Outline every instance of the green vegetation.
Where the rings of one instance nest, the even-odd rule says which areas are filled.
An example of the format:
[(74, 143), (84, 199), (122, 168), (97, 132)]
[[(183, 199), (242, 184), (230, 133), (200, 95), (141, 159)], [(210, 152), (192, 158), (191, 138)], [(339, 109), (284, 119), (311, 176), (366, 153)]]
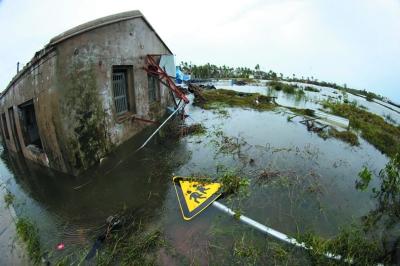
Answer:
[[(97, 64), (86, 60), (77, 59), (68, 70), (61, 67), (56, 68), (57, 70), (62, 69), (67, 73), (62, 73), (62, 76), (67, 75), (69, 81), (66, 88), (61, 91), (63, 100), (60, 104), (61, 112), (65, 115), (72, 118), (67, 121), (74, 121), (65, 125), (68, 129), (66, 133), (67, 145), (66, 150), (71, 160), (69, 163), (75, 168), (79, 170), (88, 168), (97, 163), (108, 153), (112, 150), (112, 145), (107, 132), (107, 114), (103, 107), (102, 100), (99, 95), (95, 71)], [(60, 123), (59, 128), (63, 128)]]
[(317, 132), (318, 136), (324, 139), (325, 140), (330, 138), (334, 138), (349, 144), (352, 146), (357, 146), (360, 144), (358, 138), (358, 136), (353, 132), (349, 130), (342, 131), (338, 131), (335, 127), (329, 126), (327, 130), (322, 129), (321, 131)]
[(33, 223), (28, 220), (25, 218), (19, 218), (16, 224), (16, 228), (17, 234), (21, 239), (23, 241), (26, 243), (27, 251), (30, 258), (35, 265), (40, 263), (42, 254), (38, 230)]
[[(192, 78), (199, 79), (236, 79), (240, 78), (245, 79), (253, 76), (257, 79), (264, 79), (278, 81), (298, 82), (315, 85), (323, 87), (328, 87), (347, 92), (356, 95), (361, 95), (365, 96), (367, 100), (377, 99), (382, 101), (383, 97), (374, 93), (363, 90), (348, 88), (346, 84), (341, 85), (331, 82), (319, 81), (312, 76), (310, 77), (296, 77), (295, 73), (293, 75), (284, 77), (282, 73), (277, 73), (271, 70), (267, 72), (260, 70), (260, 67), (258, 63), (253, 69), (246, 67), (239, 67), (235, 68), (223, 65), (224, 66), (219, 66), (208, 63), (204, 65), (189, 64), (186, 62), (181, 62), (180, 66), (183, 71), (192, 75)], [(251, 82), (254, 80), (247, 80)], [(307, 87), (311, 88), (315, 89), (310, 86)], [(304, 89), (310, 91), (310, 89)]]
[(378, 202), (377, 208), (369, 213), (364, 219), (366, 226), (374, 228), (377, 223), (383, 218), (385, 218), (387, 226), (390, 227), (399, 223), (400, 219), (400, 153), (397, 153), (387, 164), (384, 169), (381, 170), (379, 174), (379, 178), (381, 182), (380, 189), (373, 189), (374, 195)]
[(373, 93), (369, 92), (367, 92), (365, 96), (366, 96), (366, 100), (369, 101), (373, 101), (374, 97), (375, 98)]
[[(365, 222), (358, 224), (353, 224), (340, 229), (339, 233), (335, 237), (325, 238), (321, 237), (313, 233), (297, 234), (296, 239), (300, 242), (305, 243), (308, 248), (309, 257), (312, 265), (341, 265), (350, 263), (357, 265), (375, 265), (379, 264), (388, 265), (394, 265), (396, 262), (395, 253), (398, 248), (398, 244), (387, 245), (387, 243), (398, 243), (399, 238), (398, 231), (398, 226), (400, 219), (400, 153), (394, 156), (380, 172), (381, 185), (379, 189), (374, 189), (374, 197), (378, 200), (377, 208), (369, 213), (363, 220)], [(357, 181), (360, 187), (365, 190), (372, 178), (372, 174), (365, 166), (359, 173), (360, 181)], [(282, 176), (279, 172), (271, 170), (263, 171), (261, 178), (269, 183), (273, 182), (276, 176)], [(341, 256), (341, 260), (328, 259), (324, 254), (328, 253)], [(239, 249), (238, 254), (246, 255), (251, 254), (250, 249)], [(383, 217), (386, 224), (386, 229), (395, 229), (394, 234), (392, 230), (383, 231), (381, 226)], [(257, 253), (253, 253), (253, 257), (257, 257)]]
[(363, 167), (363, 169), (358, 173), (359, 180), (356, 181), (356, 188), (360, 190), (365, 190), (368, 188), (369, 182), (370, 182), (372, 178), (372, 174), (368, 169), (367, 167)]
[(267, 85), (271, 87), (273, 89), (278, 91), (282, 91), (287, 94), (296, 94), (297, 96), (301, 96), (305, 94), (303, 90), (301, 89), (296, 85), (285, 83), (277, 81), (272, 81), (267, 84)]
[(249, 245), (248, 241), (250, 240), (246, 239), (244, 233), (242, 237), (239, 242), (238, 240), (234, 242), (233, 251), (233, 255), (236, 259), (236, 262), (240, 263), (244, 263), (247, 265), (257, 265), (257, 262), (261, 254), (261, 250), (260, 250), (253, 245)]
[(281, 243), (271, 238), (266, 238), (256, 230), (250, 230), (239, 223), (233, 223), (227, 224), (220, 221), (214, 221), (211, 229), (208, 235), (209, 237), (208, 250), (206, 250), (209, 265), (273, 265), (306, 265), (307, 261), (304, 260), (304, 255), (298, 256), (303, 251)]
[(285, 83), (284, 83), (277, 81), (272, 81), (267, 84), (267, 85), (271, 87), (273, 89), (277, 91), (284, 91), (286, 93), (290, 94), (294, 94), (296, 90), (297, 86), (296, 87), (292, 85)]
[(396, 125), (397, 123), (397, 121), (393, 119), (391, 115), (389, 114), (385, 114), (384, 117), (386, 121), (392, 124)]
[(247, 67), (239, 67), (235, 68), (223, 65), (224, 66), (219, 66), (212, 64), (208, 63), (203, 65), (199, 65), (189, 64), (186, 62), (181, 62), (180, 66), (183, 71), (192, 75), (192, 78), (199, 79), (207, 79), (211, 78), (226, 79), (240, 79), (244, 80), (249, 81), (248, 79), (251, 75), (257, 78), (261, 78), (276, 79), (277, 75), (272, 71), (266, 73), (260, 70), (258, 65), (256, 65), (254, 70)]
[(315, 92), (320, 92), (320, 90), (316, 88), (309, 86), (305, 86), (304, 90), (306, 91)]
[(244, 194), (242, 193), (247, 194), (248, 192), (248, 188), (250, 183), (248, 179), (243, 177), (241, 177), (235, 173), (230, 171), (226, 171), (220, 176), (219, 180), (222, 184), (222, 190), (225, 195), (238, 194), (236, 193)]
[(216, 108), (218, 109), (214, 109), (213, 112), (214, 114), (218, 115), (219, 118), (228, 118), (230, 117), (229, 113), (226, 109), (220, 108)]
[(7, 190), (6, 194), (4, 196), (4, 201), (6, 205), (7, 208), (14, 202), (15, 198), (15, 197), (11, 192)]
[(186, 128), (187, 132), (187, 134), (194, 135), (202, 135), (206, 133), (207, 131), (206, 127), (203, 125), (199, 123), (196, 123), (191, 125)]
[(311, 109), (304, 109), (300, 108), (288, 107), (288, 109), (295, 113), (299, 115), (314, 117), (315, 117), (315, 111)]
[(218, 108), (222, 105), (233, 107), (248, 107), (253, 108), (259, 110), (269, 110), (273, 109), (276, 105), (272, 102), (272, 98), (267, 96), (262, 95), (257, 93), (243, 93), (230, 90), (220, 89), (218, 90), (212, 90), (202, 91), (202, 99), (196, 96), (194, 103), (200, 106), (205, 109), (214, 109)]
[(338, 235), (330, 239), (326, 239), (319, 237), (312, 233), (299, 234), (297, 238), (300, 242), (304, 242), (309, 249), (307, 250), (314, 265), (325, 265), (328, 263), (332, 264), (336, 261), (329, 261), (323, 254), (329, 253), (341, 256), (341, 262), (348, 262), (352, 261), (355, 265), (374, 265), (388, 261), (388, 259), (384, 250), (377, 240), (367, 235), (365, 231), (361, 227), (352, 225), (345, 229), (341, 229)]
[(89, 250), (80, 250), (83, 252), (64, 253), (64, 256), (57, 258), (57, 265), (155, 265), (157, 257), (156, 253), (159, 248), (166, 246), (166, 243), (162, 234), (158, 228), (147, 228), (142, 225), (148, 223), (149, 215), (143, 210), (126, 210), (113, 216), (118, 220), (118, 225), (113, 229), (104, 227), (104, 236), (97, 236), (97, 239), (104, 237), (104, 241), (99, 247), (95, 239), (93, 239), (94, 246), (98, 248), (94, 257), (85, 260)]
[(328, 131), (328, 136), (331, 137), (341, 140), (351, 145), (352, 146), (358, 146), (359, 144), (358, 138), (356, 134), (351, 131), (348, 130), (344, 131), (339, 131), (332, 127)]
[(350, 126), (361, 131), (362, 137), (382, 152), (390, 156), (394, 156), (400, 149), (400, 128), (388, 123), (381, 117), (359, 108), (353, 104), (348, 104), (326, 101), (323, 104), (324, 108), (329, 108), (333, 114), (347, 118), (350, 122)]
[(165, 242), (160, 231), (158, 230), (152, 230), (148, 232), (145, 232), (138, 228), (134, 233), (128, 230), (123, 230), (123, 232), (118, 232), (109, 239), (103, 251), (98, 254), (96, 264), (99, 265), (156, 265), (156, 256), (154, 256), (154, 252), (159, 248), (165, 245)]
[[(88, 250), (83, 249), (69, 253), (58, 254), (62, 256), (60, 256), (50, 253), (55, 265), (80, 265), (84, 262), (84, 265), (155, 265), (157, 257), (156, 253), (158, 249), (166, 246), (166, 242), (160, 230), (156, 228), (144, 228), (143, 225), (148, 217), (143, 213), (125, 211), (125, 212), (119, 215), (120, 225), (118, 228), (107, 232), (106, 238), (101, 248), (97, 250), (96, 256), (90, 261), (84, 261), (87, 254)], [(46, 252), (43, 251), (39, 241), (39, 236), (38, 231), (34, 224), (25, 218), (19, 218), (16, 224), (17, 234), (26, 244), (28, 254), (33, 264), (37, 265), (41, 263), (42, 258)]]

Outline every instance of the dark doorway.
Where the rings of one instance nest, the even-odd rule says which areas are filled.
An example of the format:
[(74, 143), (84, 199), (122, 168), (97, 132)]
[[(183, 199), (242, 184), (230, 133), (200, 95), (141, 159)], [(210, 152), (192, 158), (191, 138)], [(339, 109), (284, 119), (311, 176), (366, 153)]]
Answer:
[(10, 107), (8, 110), (9, 117), (13, 140), (15, 144), (16, 151), (19, 152), (21, 151), (21, 146), (19, 140), (19, 138), (17, 132), (15, 121), (15, 119), (13, 107)]
[(35, 110), (33, 100), (24, 103), (19, 106), (20, 115), (21, 127), (23, 133), (23, 137), (25, 146), (33, 145), (40, 149), (43, 149), (42, 145), (37, 124)]

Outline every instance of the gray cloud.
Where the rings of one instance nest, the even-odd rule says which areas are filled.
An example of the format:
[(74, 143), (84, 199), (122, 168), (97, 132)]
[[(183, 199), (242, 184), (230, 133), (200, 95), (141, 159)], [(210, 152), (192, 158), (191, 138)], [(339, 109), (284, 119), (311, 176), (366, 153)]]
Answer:
[(398, 89), (400, 65), (400, 1), (395, 0), (333, 1), (306, 0), (261, 0), (243, 1), (239, 0), (167, 1), (138, 1), (134, 0), (106, 1), (73, 0), (54, 3), (50, 0), (36, 1), (11, 0), (7, 1), (0, 1), (0, 33), (3, 37), (0, 52), (0, 85), (3, 90), (15, 73), (17, 61), (25, 63), (55, 35), (76, 25), (98, 17), (127, 10), (140, 9), (176, 55), (178, 60), (191, 61), (195, 63), (210, 63), (253, 67), (258, 63), (264, 70), (271, 69), (289, 75), (293, 73), (299, 76), (313, 76), (323, 80), (344, 83), (357, 88), (372, 90), (392, 98), (400, 102), (400, 93)]

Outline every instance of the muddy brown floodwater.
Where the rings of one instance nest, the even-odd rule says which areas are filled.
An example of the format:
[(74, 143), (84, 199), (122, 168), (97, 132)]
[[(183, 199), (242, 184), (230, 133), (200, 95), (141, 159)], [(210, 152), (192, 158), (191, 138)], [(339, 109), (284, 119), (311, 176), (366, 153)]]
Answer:
[[(50, 260), (90, 248), (97, 234), (102, 231), (106, 218), (123, 210), (137, 210), (138, 215), (148, 217), (146, 227), (160, 228), (169, 248), (162, 248), (158, 253), (158, 264), (209, 264), (256, 263), (262, 260), (264, 264), (285, 263), (303, 264), (308, 261), (303, 251), (290, 250), (292, 256), (288, 258), (281, 244), (241, 224), (210, 207), (189, 223), (182, 219), (172, 182), (173, 175), (207, 175), (216, 178), (226, 168), (250, 179), (249, 195), (234, 196), (222, 202), (259, 222), (292, 236), (311, 230), (321, 236), (326, 237), (334, 236), (342, 226), (356, 221), (374, 207), (370, 189), (364, 193), (354, 188), (358, 173), (365, 165), (374, 172), (371, 188), (378, 185), (377, 175), (387, 162), (388, 158), (359, 136), (360, 146), (353, 146), (336, 139), (323, 139), (313, 132), (308, 132), (298, 117), (288, 122), (286, 109), (280, 108), (270, 111), (259, 111), (237, 108), (223, 108), (215, 110), (204, 110), (190, 104), (187, 109), (189, 116), (187, 123), (202, 123), (207, 129), (206, 134), (187, 136), (176, 141), (159, 137), (139, 152), (134, 152), (152, 131), (143, 132), (139, 138), (126, 143), (103, 161), (100, 166), (77, 178), (52, 171), (25, 160), (17, 155), (3, 151), (0, 163), (1, 180), (15, 197), (12, 205), (18, 217), (25, 217), (34, 222), (39, 231), (40, 241)], [(308, 103), (278, 95), (278, 100), (290, 105), (306, 107)], [(268, 94), (267, 87), (235, 87), (236, 90), (257, 91)], [(309, 93), (310, 106), (319, 105), (313, 101), (316, 94)], [(64, 243), (65, 249), (59, 252), (55, 248), (58, 243)], [(276, 254), (268, 258), (263, 257), (266, 249)]]

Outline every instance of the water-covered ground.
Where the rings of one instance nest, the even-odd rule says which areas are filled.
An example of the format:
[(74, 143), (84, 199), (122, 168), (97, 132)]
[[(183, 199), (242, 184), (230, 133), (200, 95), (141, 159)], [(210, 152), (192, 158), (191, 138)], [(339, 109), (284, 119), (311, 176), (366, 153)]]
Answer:
[[(189, 176), (196, 175), (216, 177), (223, 171), (232, 171), (250, 179), (249, 195), (237, 195), (220, 201), (261, 223), (292, 236), (309, 231), (324, 237), (335, 236), (341, 226), (356, 222), (375, 206), (371, 196), (371, 188), (378, 185), (376, 177), (388, 161), (387, 157), (359, 136), (360, 146), (353, 146), (333, 138), (324, 140), (301, 124), (302, 117), (296, 117), (289, 122), (287, 109), (279, 108), (269, 111), (260, 111), (238, 108), (225, 108), (214, 110), (205, 110), (189, 104), (187, 123), (202, 123), (207, 129), (206, 134), (187, 136), (176, 140), (158, 138), (139, 152), (134, 152), (152, 131), (143, 132), (141, 137), (126, 143), (102, 162), (100, 166), (79, 178), (72, 177), (44, 168), (4, 151), (0, 164), (0, 177), (15, 198), (12, 205), (18, 217), (26, 217), (37, 225), (42, 246), (49, 260), (90, 249), (97, 234), (103, 230), (106, 217), (124, 210), (135, 210), (138, 216), (146, 217), (146, 228), (159, 228), (168, 243), (167, 248), (161, 248), (157, 253), (159, 264), (211, 264), (251, 263), (266, 256), (265, 250), (280, 250), (280, 244), (210, 207), (193, 220), (188, 222), (182, 219), (172, 182), (173, 175)], [(319, 87), (322, 92), (306, 92), (306, 97), (298, 97), (271, 90), (264, 86), (231, 86), (221, 85), (217, 87), (278, 96), (277, 101), (280, 105), (314, 109), (321, 109), (320, 101), (328, 97), (338, 97), (338, 92), (332, 89)], [(355, 100), (371, 112), (381, 115), (389, 115), (394, 122), (400, 121), (399, 113), (357, 96), (347, 95), (350, 101)], [(363, 165), (374, 171), (375, 177), (366, 193), (355, 189), (355, 181)], [(307, 259), (303, 251), (291, 250), (292, 258), (275, 256), (262, 261), (266, 264), (276, 264), (281, 259), (289, 263), (303, 264)], [(56, 250), (57, 243), (63, 243), (66, 248), (60, 251)]]

